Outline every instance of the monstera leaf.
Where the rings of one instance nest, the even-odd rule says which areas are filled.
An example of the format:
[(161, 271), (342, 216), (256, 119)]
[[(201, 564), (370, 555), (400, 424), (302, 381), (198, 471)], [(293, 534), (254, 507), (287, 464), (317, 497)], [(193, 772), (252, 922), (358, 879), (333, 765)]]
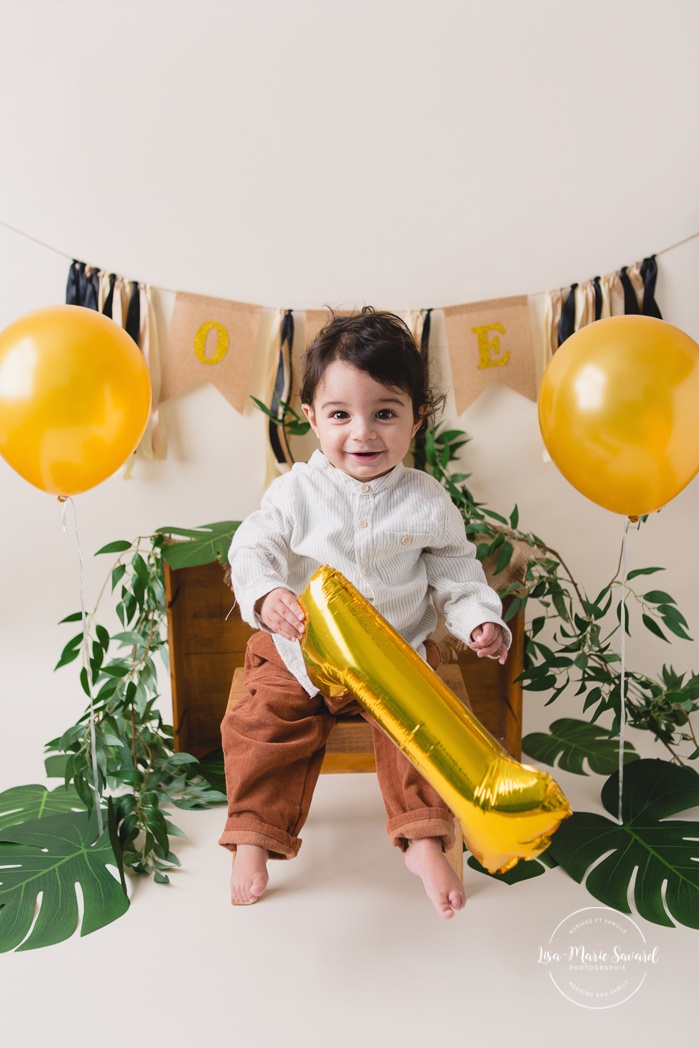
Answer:
[(547, 869), (557, 866), (547, 850), (537, 858), (529, 860), (521, 860), (513, 867), (504, 873), (492, 873), (483, 867), (473, 855), (468, 858), (468, 866), (480, 873), (484, 874), (494, 879), (510, 885), (534, 878), (545, 873)]
[[(75, 885), (81, 886), (84, 910), (80, 933), (86, 935), (112, 922), (128, 909), (129, 901), (123, 886), (106, 867), (117, 865), (109, 832), (97, 839), (95, 816), (87, 813), (75, 792), (62, 786), (51, 792), (41, 785), (18, 786), (0, 794), (0, 951), (33, 949), (61, 942), (73, 934), (80, 923)], [(43, 897), (35, 920), (39, 892)]]
[(43, 785), (25, 785), (12, 788), (0, 794), (0, 833), (4, 833), (9, 827), (30, 821), (45, 818), (53, 815), (76, 811), (85, 811), (85, 806), (73, 788), (62, 786), (50, 791)]
[(163, 555), (172, 569), (204, 565), (219, 560), (223, 563), (227, 563), (229, 550), (232, 539), (240, 523), (239, 521), (223, 521), (201, 526), (195, 529), (187, 529), (175, 527), (164, 527), (157, 529), (157, 533), (184, 540), (164, 547)]
[(618, 802), (618, 772), (608, 779), (601, 792), (605, 809), (615, 818), (578, 811), (562, 824), (554, 836), (549, 851), (564, 870), (602, 903), (622, 912), (630, 913), (629, 892), (633, 881), (633, 899), (639, 914), (651, 922), (672, 927), (673, 920), (692, 928), (699, 928), (699, 822), (668, 821), (667, 818), (699, 803), (699, 776), (693, 769), (673, 765), (659, 759), (643, 759), (629, 765), (624, 772), (622, 807), (623, 826), (616, 821)]
[[(618, 768), (619, 756), (619, 739), (610, 736), (609, 732), (599, 725), (570, 718), (562, 718), (552, 723), (548, 733), (531, 733), (522, 740), (523, 751), (532, 758), (553, 767), (558, 759), (558, 767), (571, 773), (587, 775), (584, 764), (586, 758), (592, 771), (601, 774), (608, 775)], [(624, 747), (625, 763), (640, 759), (632, 746), (628, 741)]]

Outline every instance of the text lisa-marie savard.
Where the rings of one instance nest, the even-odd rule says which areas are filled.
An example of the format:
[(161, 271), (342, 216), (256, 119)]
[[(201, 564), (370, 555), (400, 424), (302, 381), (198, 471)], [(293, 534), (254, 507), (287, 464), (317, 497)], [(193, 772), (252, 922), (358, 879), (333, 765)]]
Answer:
[(571, 946), (562, 953), (539, 946), (538, 951), (537, 964), (546, 966), (552, 964), (567, 962), (572, 965), (595, 966), (605, 966), (617, 968), (622, 971), (626, 964), (636, 962), (647, 964), (658, 964), (659, 954), (657, 946), (650, 950), (625, 950), (616, 945), (607, 950), (599, 950), (589, 949), (582, 945)]

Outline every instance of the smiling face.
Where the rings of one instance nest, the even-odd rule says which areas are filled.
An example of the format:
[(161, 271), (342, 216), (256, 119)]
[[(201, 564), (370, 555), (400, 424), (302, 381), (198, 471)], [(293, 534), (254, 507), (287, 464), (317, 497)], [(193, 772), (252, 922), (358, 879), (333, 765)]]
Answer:
[(421, 418), (415, 420), (411, 398), (407, 393), (379, 383), (367, 373), (336, 359), (328, 366), (318, 387), (312, 404), (303, 404), (303, 410), (320, 442), (321, 450), (332, 465), (358, 480), (373, 480), (387, 473), (406, 456), (413, 436), (421, 424)]

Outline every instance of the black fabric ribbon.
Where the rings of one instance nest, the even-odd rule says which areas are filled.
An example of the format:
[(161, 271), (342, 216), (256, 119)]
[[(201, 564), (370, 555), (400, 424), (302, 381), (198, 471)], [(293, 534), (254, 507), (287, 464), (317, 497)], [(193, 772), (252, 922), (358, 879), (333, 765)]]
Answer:
[(135, 342), (139, 346), (140, 326), (140, 286), (136, 283), (133, 285), (128, 307), (126, 320), (125, 329)]
[(116, 274), (112, 273), (109, 278), (109, 290), (105, 299), (102, 312), (105, 315), (111, 319), (113, 318), (113, 309), (114, 291), (116, 279)]
[(624, 313), (628, 315), (640, 314), (641, 311), (638, 302), (635, 290), (628, 275), (628, 267), (625, 266), (620, 269), (620, 279), (622, 284), (624, 295)]
[(66, 304), (76, 305), (97, 310), (99, 294), (99, 272), (93, 269), (87, 276), (85, 263), (75, 260), (74, 259), (70, 267), (66, 290)]
[(658, 272), (656, 257), (653, 255), (643, 260), (640, 271), (644, 284), (644, 291), (642, 311), (643, 315), (650, 316), (662, 319), (662, 315), (655, 298), (655, 289)]
[(603, 299), (600, 280), (600, 276), (596, 276), (593, 281), (594, 298), (595, 302), (594, 311), (594, 321), (600, 320), (601, 316), (603, 303)]
[(421, 335), (420, 351), (425, 358), (428, 358), (429, 343), (431, 327), (431, 318), (432, 308), (427, 308), (425, 313)]
[[(288, 309), (282, 320), (278, 363), (273, 394), (270, 406), (272, 415), (281, 422), (284, 416), (284, 404), (288, 404), (293, 385), (292, 351), (294, 332), (294, 322), (292, 309)], [(269, 441), (278, 464), (293, 465), (293, 457), (289, 446), (288, 435), (283, 425), (279, 424), (271, 418), (268, 425)]]
[[(431, 328), (431, 318), (432, 308), (425, 310), (420, 342), (420, 351), (427, 364), (427, 371), (429, 375), (429, 343)], [(414, 459), (414, 468), (424, 471), (426, 470), (426, 456), (425, 433), (418, 433), (415, 438), (413, 455)]]
[[(100, 274), (97, 269), (92, 269), (90, 273), (86, 274), (87, 264), (74, 259), (69, 270), (66, 291), (66, 304), (78, 305), (97, 310), (99, 299), (99, 284)], [(125, 325), (125, 329), (138, 346), (140, 335), (140, 286), (134, 282), (129, 300)], [(112, 273), (109, 278), (109, 289), (103, 305), (102, 313), (112, 319), (116, 278), (116, 274)]]
[(564, 341), (574, 333), (575, 329), (575, 292), (579, 284), (575, 283), (571, 285), (569, 293), (563, 305), (558, 328), (558, 346), (560, 347)]
[(83, 276), (84, 280), (84, 265), (73, 259), (69, 272), (66, 289), (66, 304), (73, 305), (81, 304), (80, 281), (80, 268), (82, 264)]

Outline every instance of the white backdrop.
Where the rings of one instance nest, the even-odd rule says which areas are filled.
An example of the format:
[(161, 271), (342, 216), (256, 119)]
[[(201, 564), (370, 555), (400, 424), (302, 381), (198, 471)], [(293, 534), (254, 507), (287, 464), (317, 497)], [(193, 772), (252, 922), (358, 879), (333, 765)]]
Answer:
[[(70, 255), (160, 287), (285, 307), (376, 305), (399, 310), (541, 291), (626, 265), (698, 231), (696, 121), (698, 8), (691, 0), (598, 2), (570, 6), (551, 2), (464, 3), (460, 0), (319, 2), (167, 2), (95, 4), (93, 0), (2, 2), (0, 6), (0, 219)], [(78, 607), (77, 555), (72, 531), (62, 534), (57, 500), (32, 488), (0, 461), (2, 540), (0, 544), (0, 681), (4, 730), (0, 734), (0, 789), (43, 777), (41, 744), (72, 722), (84, 705), (72, 671), (51, 672), (68, 632), (56, 622)], [(87, 602), (93, 601), (109, 565), (90, 554), (113, 538), (130, 538), (164, 524), (194, 525), (248, 514), (258, 503), (264, 478), (264, 421), (255, 410), (239, 417), (214, 388), (202, 388), (164, 408), (171, 450), (165, 463), (139, 463), (128, 482), (118, 475), (76, 500), (86, 571)], [(623, 522), (575, 493), (543, 458), (534, 405), (503, 387), (492, 387), (464, 416), (449, 418), (473, 435), (464, 460), (477, 496), (502, 513), (519, 503), (521, 524), (558, 548), (586, 588), (603, 584), (615, 570)], [(666, 565), (662, 586), (676, 596), (695, 636), (699, 628), (695, 539), (699, 486), (696, 481), (631, 540), (629, 566)], [(62, 256), (0, 227), (0, 327), (32, 308), (63, 301), (68, 262)], [(657, 297), (665, 318), (699, 339), (699, 239), (661, 257)], [(680, 669), (692, 668), (697, 646), (679, 642), (671, 647), (636, 633), (628, 649), (631, 667), (655, 673), (664, 658)], [(533, 695), (527, 702), (526, 731), (558, 716)], [(163, 293), (160, 304), (166, 314), (173, 298)]]

